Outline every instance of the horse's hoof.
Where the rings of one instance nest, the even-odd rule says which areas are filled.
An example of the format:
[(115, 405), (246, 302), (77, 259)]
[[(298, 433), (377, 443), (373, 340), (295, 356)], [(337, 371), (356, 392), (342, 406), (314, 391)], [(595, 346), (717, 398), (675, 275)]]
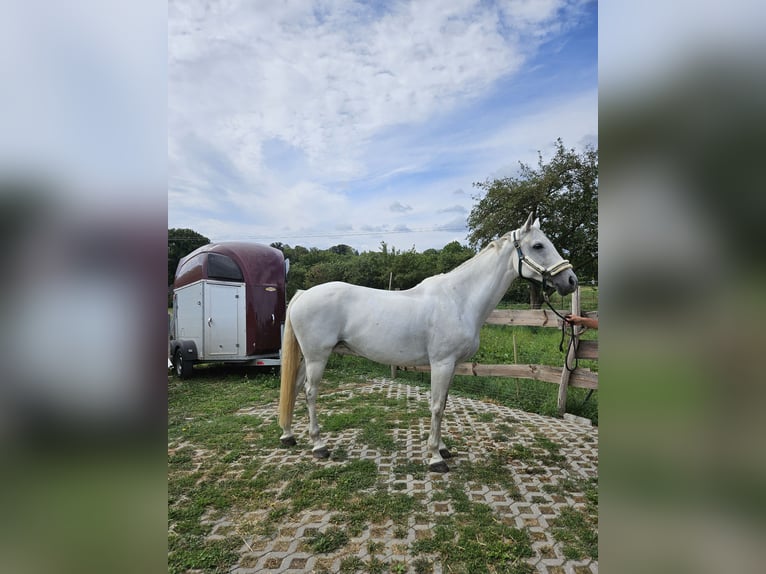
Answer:
[(429, 464), (429, 471), (433, 472), (444, 473), (448, 472), (449, 468), (445, 461), (438, 461), (440, 462)]
[(329, 450), (325, 447), (320, 448), (312, 451), (312, 454), (314, 458), (320, 459), (324, 459), (329, 458), (330, 454)]
[(291, 437), (284, 438), (280, 438), (280, 441), (283, 446), (294, 446), (298, 443), (297, 442), (294, 436), (289, 436)]
[(452, 458), (452, 455), (450, 451), (445, 448), (446, 449), (440, 449), (439, 452), (442, 457), (443, 458), (447, 459)]

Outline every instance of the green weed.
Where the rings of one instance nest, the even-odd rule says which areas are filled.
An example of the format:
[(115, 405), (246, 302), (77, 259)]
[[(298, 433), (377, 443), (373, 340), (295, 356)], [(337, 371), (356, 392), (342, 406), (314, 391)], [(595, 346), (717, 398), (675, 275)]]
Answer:
[(296, 478), (289, 483), (282, 493), (280, 499), (289, 500), (294, 511), (320, 506), (332, 509), (342, 509), (348, 502), (349, 496), (356, 492), (373, 486), (377, 480), (377, 467), (373, 461), (367, 460), (353, 460), (343, 465), (318, 468), (301, 477)]
[(515, 574), (527, 574), (534, 570), (524, 559), (533, 555), (530, 536), (526, 530), (512, 528), (499, 521), (489, 507), (483, 504), (465, 502), (459, 495), (461, 511), (456, 509), (455, 514), (442, 520), (434, 529), (432, 538), (419, 540), (412, 544), (413, 554), (438, 554), (444, 564), (450, 564), (455, 572), (476, 573), (503, 572)]
[(329, 527), (325, 532), (317, 533), (307, 538), (307, 545), (315, 552), (324, 554), (333, 552), (344, 546), (348, 542), (349, 538), (346, 532), (336, 527)]
[(342, 509), (341, 519), (347, 524), (352, 531), (360, 533), (366, 525), (380, 523), (390, 519), (398, 526), (403, 527), (406, 523), (406, 517), (423, 506), (416, 498), (403, 493), (390, 493), (382, 486), (375, 491), (349, 499)]
[(413, 561), (413, 568), (416, 574), (431, 574), (433, 571), (433, 565), (431, 561), (426, 558), (421, 557)]
[(360, 571), (364, 568), (364, 563), (362, 559), (357, 556), (351, 556), (345, 558), (341, 560), (340, 567), (340, 574), (353, 574)]
[(552, 527), (551, 532), (556, 539), (564, 543), (563, 553), (569, 559), (580, 560), (586, 558), (598, 559), (598, 488), (597, 479), (575, 479), (567, 478), (554, 485), (544, 485), (543, 489), (548, 493), (569, 496), (579, 493), (584, 493), (586, 500), (585, 509), (564, 508), (558, 517), (552, 521)]
[(592, 513), (567, 507), (562, 509), (561, 513), (552, 523), (552, 534), (558, 540), (564, 543), (563, 552), (566, 557), (573, 560), (581, 560), (585, 558), (598, 559), (598, 547), (597, 516)]
[(241, 545), (241, 540), (229, 539), (210, 541), (206, 541), (203, 537), (198, 535), (185, 534), (180, 536), (170, 536), (168, 543), (168, 574), (180, 574), (190, 570), (200, 570), (213, 573), (224, 573), (229, 571), (232, 564), (236, 563), (238, 556), (238, 550)]

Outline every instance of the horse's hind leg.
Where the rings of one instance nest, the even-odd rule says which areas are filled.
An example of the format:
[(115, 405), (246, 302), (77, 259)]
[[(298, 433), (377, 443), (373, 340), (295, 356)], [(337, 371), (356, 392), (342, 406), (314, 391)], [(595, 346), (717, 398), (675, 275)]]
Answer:
[[(439, 452), (443, 459), (452, 458), (452, 454), (447, 447), (444, 442), (443, 437), (443, 433), (440, 432), (439, 448)], [(446, 403), (448, 395), (449, 394), (445, 393), (443, 398), (442, 417), (443, 420), (443, 415), (446, 409)]]
[[(292, 397), (292, 404), (290, 409), (293, 413), (296, 397), (303, 389), (305, 385), (306, 376), (305, 361), (301, 359), (297, 371), (295, 385), (295, 391)], [(285, 446), (294, 446), (296, 443), (292, 428), (292, 417), (290, 417), (290, 422), (287, 422), (280, 437), (281, 444)]]
[(318, 391), (319, 382), (320, 382), (326, 365), (327, 357), (319, 360), (306, 361), (306, 388), (305, 390), (310, 422), (309, 435), (313, 443), (312, 453), (315, 458), (325, 458), (329, 457), (329, 452), (324, 442), (320, 436), (320, 430), (316, 410), (316, 402)]

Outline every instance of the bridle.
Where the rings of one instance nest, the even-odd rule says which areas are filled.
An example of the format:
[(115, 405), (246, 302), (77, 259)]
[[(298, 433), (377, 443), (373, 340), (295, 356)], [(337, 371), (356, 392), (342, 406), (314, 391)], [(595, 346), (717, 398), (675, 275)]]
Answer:
[[(548, 267), (544, 267), (523, 253), (521, 246), (521, 241), (518, 234), (520, 230), (514, 230), (511, 235), (511, 238), (516, 251), (518, 263), (518, 276), (530, 282), (540, 286), (544, 302), (562, 321), (562, 333), (559, 348), (560, 352), (565, 353), (567, 358), (569, 349), (574, 343), (574, 327), (572, 326), (569, 333), (570, 338), (565, 352), (564, 347), (564, 340), (567, 333), (566, 327), (568, 324), (564, 316), (559, 313), (551, 304), (548, 296), (546, 292), (546, 282), (549, 282), (551, 278), (567, 269), (573, 268), (569, 261), (564, 259), (555, 264)], [(531, 269), (536, 272), (541, 276), (541, 280), (523, 275), (523, 264), (525, 264)], [(571, 372), (577, 368), (579, 359), (575, 358), (575, 365), (570, 368), (565, 357), (565, 368)]]

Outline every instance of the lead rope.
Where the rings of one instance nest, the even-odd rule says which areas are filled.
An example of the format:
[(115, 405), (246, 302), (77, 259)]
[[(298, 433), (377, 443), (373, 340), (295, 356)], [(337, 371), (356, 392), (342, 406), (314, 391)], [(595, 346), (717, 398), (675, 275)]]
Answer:
[[(543, 291), (543, 297), (544, 301), (555, 314), (562, 319), (562, 333), (559, 348), (560, 352), (564, 352), (564, 340), (567, 333), (567, 323), (563, 316), (552, 306), (544, 290)], [(574, 344), (574, 326), (570, 326), (569, 335), (570, 336), (565, 355), (565, 368), (571, 373), (578, 368), (579, 360), (575, 352), (575, 363), (574, 367), (569, 367), (568, 360), (569, 350)], [(595, 389), (590, 389), (580, 406), (581, 407), (587, 403), (593, 394)]]
[[(574, 326), (570, 326), (569, 330), (567, 330), (568, 324), (564, 316), (559, 313), (552, 305), (545, 291), (545, 278), (543, 275), (542, 290), (543, 300), (550, 309), (562, 320), (561, 337), (559, 347), (559, 351), (565, 354), (565, 367), (570, 373), (577, 369), (579, 364), (579, 360), (574, 352), (575, 360), (574, 366), (570, 367), (568, 362), (569, 350), (573, 347), (575, 339), (574, 335)], [(569, 335), (569, 339), (565, 351), (564, 346), (564, 341), (567, 335)]]

